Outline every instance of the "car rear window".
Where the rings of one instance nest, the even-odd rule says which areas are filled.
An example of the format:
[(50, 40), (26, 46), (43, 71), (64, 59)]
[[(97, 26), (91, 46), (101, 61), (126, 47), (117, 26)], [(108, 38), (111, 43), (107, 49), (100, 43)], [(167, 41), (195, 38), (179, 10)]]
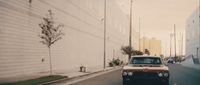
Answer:
[(160, 58), (146, 57), (135, 57), (131, 59), (130, 64), (162, 64), (162, 62)]

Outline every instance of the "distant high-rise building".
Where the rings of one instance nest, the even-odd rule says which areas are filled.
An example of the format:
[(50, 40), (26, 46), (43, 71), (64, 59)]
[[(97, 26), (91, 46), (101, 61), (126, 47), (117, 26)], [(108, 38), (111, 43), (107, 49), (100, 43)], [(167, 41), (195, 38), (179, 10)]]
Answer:
[(145, 49), (148, 49), (150, 53), (150, 55), (155, 56), (160, 56), (162, 51), (161, 44), (161, 40), (158, 40), (154, 38), (150, 38), (144, 37), (140, 39), (140, 51), (145, 52)]

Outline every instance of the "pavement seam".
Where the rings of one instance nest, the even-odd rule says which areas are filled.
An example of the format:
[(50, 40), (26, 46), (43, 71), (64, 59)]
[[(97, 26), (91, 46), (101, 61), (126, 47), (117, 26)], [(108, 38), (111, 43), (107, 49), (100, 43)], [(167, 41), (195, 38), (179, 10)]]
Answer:
[(120, 69), (121, 68), (117, 68), (110, 70), (101, 72), (96, 74), (95, 76), (95, 74), (93, 75), (85, 76), (85, 78), (81, 78), (74, 81), (70, 81), (65, 83), (65, 85), (72, 85), (72, 84), (80, 82), (88, 79), (93, 78), (97, 76), (101, 75), (115, 71)]

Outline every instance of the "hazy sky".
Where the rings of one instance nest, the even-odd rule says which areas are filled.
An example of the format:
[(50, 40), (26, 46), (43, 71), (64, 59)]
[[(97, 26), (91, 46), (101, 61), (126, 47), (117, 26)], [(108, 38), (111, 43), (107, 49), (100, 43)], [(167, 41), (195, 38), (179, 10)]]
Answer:
[[(133, 0), (133, 17), (134, 23), (133, 21), (133, 26), (136, 31), (138, 31), (138, 27), (139, 17), (141, 18), (141, 35), (144, 36), (151, 37), (155, 37), (158, 39), (162, 40), (162, 45), (164, 54), (167, 53), (167, 54), (169, 53), (169, 49), (165, 52), (165, 49), (170, 47), (169, 46), (169, 34), (173, 32), (173, 25), (176, 24), (177, 32), (180, 35), (181, 32), (184, 33), (186, 24), (186, 20), (193, 12), (196, 8), (198, 8), (199, 3), (198, 0)], [(122, 4), (123, 7), (127, 9), (125, 10), (123, 11), (127, 13), (128, 13), (130, 5), (129, 6), (125, 5)], [(130, 1), (130, 0), (126, 0), (126, 4), (131, 2)]]

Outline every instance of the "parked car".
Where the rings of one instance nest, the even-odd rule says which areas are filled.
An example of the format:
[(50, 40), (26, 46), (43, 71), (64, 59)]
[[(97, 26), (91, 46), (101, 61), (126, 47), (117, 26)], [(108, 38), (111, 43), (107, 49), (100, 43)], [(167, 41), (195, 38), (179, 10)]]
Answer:
[(174, 62), (174, 60), (172, 59), (168, 59), (167, 63), (173, 64)]
[(151, 83), (159, 83), (159, 85), (169, 85), (169, 76), (170, 76), (168, 67), (164, 65), (163, 61), (160, 57), (152, 56), (133, 56), (130, 60), (128, 64), (129, 65), (124, 66), (122, 71), (123, 85), (126, 85), (134, 83), (139, 83), (144, 82), (148, 84)]

